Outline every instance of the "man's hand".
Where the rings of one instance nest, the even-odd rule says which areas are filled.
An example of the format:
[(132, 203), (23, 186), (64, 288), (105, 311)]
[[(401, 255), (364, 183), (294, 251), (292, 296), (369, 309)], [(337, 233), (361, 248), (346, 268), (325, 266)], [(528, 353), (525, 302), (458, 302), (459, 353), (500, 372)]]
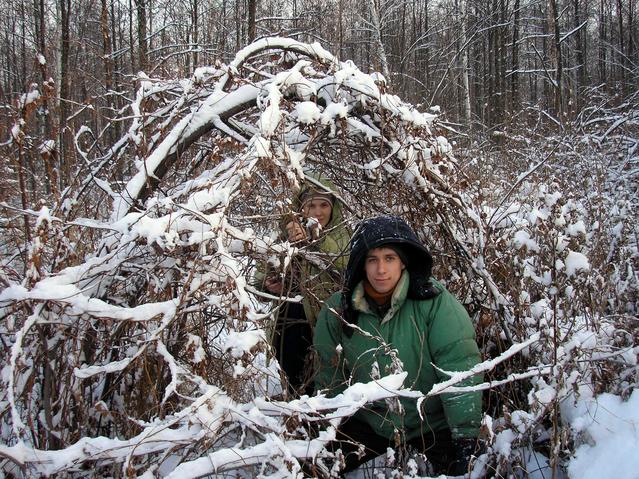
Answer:
[(268, 276), (264, 281), (264, 287), (269, 293), (281, 295), (283, 290), (283, 283), (279, 278), (275, 277)]
[(298, 221), (292, 221), (286, 224), (286, 228), (288, 236), (289, 242), (295, 242), (302, 241), (307, 239), (307, 235), (306, 231)]
[(481, 445), (476, 438), (462, 438), (453, 441), (454, 451), (454, 460), (449, 466), (447, 473), (456, 476), (464, 475), (469, 472), (471, 460), (474, 455), (478, 455)]

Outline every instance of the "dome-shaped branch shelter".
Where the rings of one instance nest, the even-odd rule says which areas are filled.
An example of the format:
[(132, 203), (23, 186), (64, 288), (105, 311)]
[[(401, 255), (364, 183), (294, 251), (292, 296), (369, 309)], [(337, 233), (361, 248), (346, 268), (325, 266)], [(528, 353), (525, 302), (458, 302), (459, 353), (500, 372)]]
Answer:
[[(126, 133), (113, 145), (100, 145), (87, 129), (76, 133), (77, 150), (86, 161), (86, 171), (58, 208), (37, 222), (42, 241), (31, 257), (39, 257), (40, 272), (31, 282), (6, 288), (0, 297), (3, 314), (11, 324), (13, 339), (3, 372), (5, 409), (1, 419), (16, 441), (0, 451), (18, 469), (40, 475), (80, 472), (91, 466), (97, 474), (195, 477), (247, 468), (266, 477), (278, 471), (300, 472), (300, 458), (315, 463), (321, 474), (326, 442), (335, 433), (333, 426), (321, 419), (347, 417), (367, 402), (394, 396), (403, 387), (401, 374), (389, 376), (364, 388), (347, 389), (348, 400), (318, 396), (286, 402), (271, 399), (280, 390), (278, 369), (270, 357), (267, 336), (273, 308), (290, 298), (271, 298), (251, 284), (257, 265), (266, 261), (285, 271), (296, 254), (317, 262), (312, 253), (270, 234), (291, 210), (291, 199), (312, 170), (335, 183), (351, 223), (382, 212), (404, 216), (436, 256), (435, 274), (445, 278), (466, 302), (499, 307), (503, 333), (509, 335), (510, 306), (484, 265), (482, 220), (463, 197), (464, 180), (446, 139), (439, 134), (436, 114), (422, 112), (388, 92), (382, 75), (362, 73), (352, 62), (341, 62), (320, 46), (283, 38), (265, 38), (243, 49), (230, 64), (198, 68), (190, 79), (154, 80), (139, 74), (137, 95), (118, 121), (127, 123)], [(59, 235), (74, 239), (80, 260), (68, 266), (56, 259)], [(476, 307), (475, 317), (487, 311)]]

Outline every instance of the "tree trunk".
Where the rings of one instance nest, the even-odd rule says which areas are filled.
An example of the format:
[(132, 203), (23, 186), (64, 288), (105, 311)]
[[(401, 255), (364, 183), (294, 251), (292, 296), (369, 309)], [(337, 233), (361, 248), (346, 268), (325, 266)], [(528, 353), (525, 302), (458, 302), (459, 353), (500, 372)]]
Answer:
[(40, 54), (45, 55), (46, 49), (46, 42), (45, 35), (46, 37), (45, 16), (45, 5), (44, 0), (34, 0), (34, 22), (36, 38), (36, 44)]
[(496, 75), (496, 86), (497, 96), (496, 101), (497, 109), (497, 113), (500, 123), (505, 118), (506, 100), (506, 56), (507, 50), (506, 45), (507, 31), (505, 26), (507, 15), (507, 5), (506, 0), (499, 0), (498, 5), (498, 21), (500, 26), (497, 29)]
[(134, 52), (135, 48), (134, 47), (134, 36), (133, 32), (134, 28), (133, 13), (133, 3), (132, 5), (133, 0), (129, 0), (128, 9), (129, 19), (128, 17), (129, 35), (130, 54), (131, 68), (131, 72), (135, 74), (136, 68), (136, 64)]
[(629, 5), (628, 6), (628, 58), (632, 64), (637, 64), (637, 59), (636, 54), (637, 50), (635, 34), (635, 7), (634, 0), (628, 0)]
[[(586, 83), (586, 77), (585, 42), (586, 36), (582, 27), (580, 30), (575, 33), (576, 38), (575, 39), (576, 49), (575, 53), (577, 65), (577, 72), (576, 79), (577, 93)], [(574, 0), (574, 23), (577, 28), (582, 22), (582, 17), (581, 0)], [(577, 99), (581, 99), (581, 95), (576, 94)]]
[(134, 0), (136, 6), (137, 20), (137, 27), (138, 55), (139, 59), (138, 68), (141, 72), (147, 70), (148, 64), (147, 35), (147, 17), (146, 0)]
[(462, 106), (463, 118), (466, 124), (470, 125), (472, 117), (469, 76), (469, 57), (468, 55), (469, 45), (467, 45), (467, 9), (466, 0), (460, 0), (460, 7), (461, 35), (460, 42), (462, 50), (461, 54), (462, 78)]
[(625, 39), (623, 21), (623, 8), (621, 0), (617, 0), (617, 17), (619, 36), (618, 34), (619, 62), (619, 78), (621, 81), (622, 89), (624, 88), (626, 73), (627, 64), (625, 43)]
[(559, 20), (556, 0), (549, 0), (549, 21), (550, 31), (553, 37), (552, 48), (552, 52), (554, 56), (553, 60), (553, 65), (555, 69), (554, 88), (554, 110), (555, 114), (559, 115), (563, 112), (562, 71), (562, 60), (560, 38)]
[(607, 79), (606, 70), (606, 54), (605, 45), (607, 40), (606, 35), (606, 22), (607, 20), (605, 14), (605, 0), (600, 0), (599, 7), (599, 49), (598, 53), (599, 73), (599, 83), (606, 83)]
[[(112, 42), (109, 21), (109, 14), (107, 0), (101, 0), (101, 8), (100, 23), (102, 38), (102, 54), (104, 74), (104, 83), (107, 94), (105, 97), (108, 109), (112, 111), (116, 111), (115, 97), (110, 94), (114, 89), (114, 72), (112, 54)], [(115, 132), (110, 128), (107, 134), (112, 142), (115, 137)]]
[(199, 58), (198, 54), (199, 44), (199, 4), (198, 0), (193, 0), (192, 9), (192, 31), (193, 51), (192, 55), (193, 61), (193, 67), (194, 69), (198, 67)]
[(248, 0), (248, 42), (250, 43), (255, 40), (256, 36), (256, 20), (257, 0)]
[[(415, 1), (412, 6), (412, 20), (411, 18), (412, 25), (410, 43), (413, 47), (412, 56), (411, 54), (412, 59), (411, 63), (412, 67), (411, 73), (413, 78), (417, 79), (420, 77), (419, 70), (419, 58), (418, 54), (417, 41), (419, 34), (418, 28), (422, 21), (418, 17), (418, 5)], [(419, 90), (416, 83), (414, 88), (412, 90), (412, 102), (420, 102)]]
[(59, 98), (59, 117), (58, 140), (59, 146), (58, 150), (60, 178), (59, 178), (61, 190), (70, 183), (70, 158), (66, 149), (65, 131), (67, 130), (68, 107), (67, 102), (70, 93), (69, 84), (70, 31), (70, 10), (71, 4), (70, 0), (60, 0), (61, 27), (60, 38)]
[(338, 3), (338, 58), (343, 59), (344, 55), (343, 49), (344, 47), (344, 40), (343, 36), (344, 32), (343, 18), (344, 14), (344, 0), (339, 0)]
[[(425, 88), (424, 95), (426, 95), (430, 87), (431, 78), (430, 71), (430, 49), (428, 41), (424, 50), (423, 60), (424, 68), (423, 67), (424, 75), (424, 80)], [(423, 32), (426, 33), (429, 31), (429, 4), (428, 0), (424, 0), (424, 19), (423, 23), (424, 27)]]
[[(487, 65), (488, 84), (487, 91), (488, 102), (487, 115), (487, 122), (490, 127), (495, 123), (495, 109), (496, 83), (497, 72), (495, 67), (496, 63), (497, 50), (496, 33), (495, 29), (490, 29), (488, 33), (487, 42), (488, 46)], [(494, 14), (495, 8), (495, 1), (490, 2), (491, 13)]]
[(519, 107), (519, 73), (517, 73), (519, 69), (519, 45), (520, 13), (520, 0), (515, 0), (514, 9), (513, 29), (511, 51), (511, 85), (510, 108), (513, 112)]
[(226, 48), (226, 31), (225, 26), (227, 22), (227, 0), (222, 0), (222, 5), (221, 20), (219, 30), (219, 37), (218, 42), (221, 60), (224, 61), (224, 55)]
[[(187, 52), (184, 57), (184, 75), (189, 76), (191, 72), (191, 56), (190, 51), (187, 50)], [(189, 26), (187, 23), (187, 27), (185, 32), (185, 36), (183, 39), (184, 44), (188, 50), (189, 48), (190, 50), (192, 29), (190, 24)]]
[(26, 60), (27, 56), (26, 40), (27, 36), (26, 29), (26, 12), (24, 7), (24, 3), (21, 3), (21, 12), (23, 21), (21, 23), (22, 26), (21, 31), (21, 55), (22, 59), (21, 64), (21, 79), (20, 83), (16, 82), (13, 91), (19, 91), (26, 86), (27, 72)]
[(242, 44), (242, 29), (243, 25), (242, 16), (240, 12), (240, 2), (235, 0), (235, 34), (236, 32), (235, 38), (236, 42), (235, 47), (235, 51), (237, 51), (241, 48)]
[(380, 67), (388, 85), (391, 83), (390, 72), (384, 46), (382, 42), (382, 27), (379, 7), (375, 0), (369, 0), (369, 6), (371, 17), (373, 41)]
[(635, 64), (637, 59), (635, 57), (636, 48), (635, 43), (634, 31), (635, 27), (634, 22), (634, 0), (629, 0), (629, 4), (628, 8), (629, 12), (628, 15), (627, 30), (628, 34), (627, 45), (627, 56), (631, 64)]
[[(407, 26), (406, 19), (406, 14), (407, 2), (402, 2), (401, 21), (401, 25), (399, 35), (399, 42), (397, 46), (397, 52), (400, 59), (406, 50), (406, 30)], [(405, 62), (403, 61), (398, 65), (399, 81), (400, 85), (399, 85), (402, 96), (405, 97), (407, 92), (404, 87), (405, 83), (404, 71), (405, 67)]]

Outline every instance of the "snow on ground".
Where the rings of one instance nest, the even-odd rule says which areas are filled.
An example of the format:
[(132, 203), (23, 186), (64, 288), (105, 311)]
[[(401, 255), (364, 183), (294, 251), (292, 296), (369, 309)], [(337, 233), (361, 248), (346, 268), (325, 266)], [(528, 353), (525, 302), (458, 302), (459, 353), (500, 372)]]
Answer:
[(635, 479), (639, 478), (639, 389), (635, 389), (628, 400), (624, 402), (620, 397), (606, 393), (594, 398), (579, 401), (571, 410), (564, 408), (563, 413), (571, 427), (581, 440), (581, 444), (577, 446), (573, 457), (568, 465), (568, 474), (571, 479), (591, 479), (614, 478)]
[[(628, 400), (624, 401), (618, 396), (606, 393), (596, 397), (583, 398), (574, 403), (563, 403), (562, 412), (565, 421), (578, 439), (573, 457), (566, 464), (566, 473), (558, 469), (554, 476), (546, 456), (527, 447), (514, 450), (515, 454), (520, 456), (526, 471), (509, 471), (509, 477), (516, 479), (605, 479), (639, 479), (639, 396), (639, 389), (635, 389)], [(375, 477), (393, 477), (392, 468), (385, 466), (385, 458), (380, 456), (364, 465), (357, 470), (345, 475), (346, 479), (365, 479)], [(493, 448), (511, 447), (510, 441), (503, 434), (500, 444), (494, 444)], [(420, 479), (429, 479), (430, 476), (408, 475)], [(473, 473), (473, 478), (482, 477)], [(434, 476), (441, 479), (448, 476)], [(512, 434), (510, 440), (515, 439)], [(485, 477), (491, 477), (490, 473)]]

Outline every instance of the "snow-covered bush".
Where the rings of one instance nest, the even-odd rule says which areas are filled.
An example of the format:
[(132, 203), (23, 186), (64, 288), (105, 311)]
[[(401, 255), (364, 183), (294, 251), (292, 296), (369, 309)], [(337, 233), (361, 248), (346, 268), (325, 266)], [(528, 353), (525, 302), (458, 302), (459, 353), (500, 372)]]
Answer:
[[(637, 365), (638, 266), (637, 185), (636, 125), (632, 120), (637, 107), (635, 94), (626, 105), (628, 110), (612, 115), (603, 110), (590, 119), (586, 129), (581, 116), (563, 131), (553, 133), (531, 130), (527, 136), (503, 134), (506, 139), (493, 151), (482, 151), (481, 163), (476, 160), (471, 169), (482, 184), (476, 191), (485, 221), (487, 242), (486, 258), (490, 271), (513, 308), (512, 334), (516, 343), (538, 333), (541, 339), (520, 357), (497, 370), (499, 374), (513, 374), (528, 370), (530, 381), (493, 387), (488, 412), (499, 417), (491, 422), (495, 435), (492, 451), (498, 454), (495, 473), (508, 474), (517, 463), (523, 470), (552, 469), (569, 462), (576, 446), (584, 442), (584, 404), (595, 402), (598, 395), (606, 391), (626, 400), (636, 392), (639, 377)], [(498, 338), (484, 335), (486, 352), (496, 356), (503, 349)], [(532, 445), (549, 459), (550, 465), (533, 465), (540, 457), (530, 452)], [(624, 460), (615, 465), (618, 475), (625, 475), (633, 466)], [(611, 135), (623, 123), (627, 129)], [(485, 169), (491, 170), (492, 177), (485, 174)]]
[[(335, 431), (330, 421), (309, 429), (301, 425), (326, 417), (343, 418), (376, 397), (392, 396), (401, 385), (401, 376), (385, 384), (359, 385), (340, 399), (315, 398), (279, 404), (269, 398), (281, 392), (278, 369), (269, 356), (267, 336), (271, 314), (265, 300), (272, 299), (251, 284), (256, 264), (267, 260), (288, 269), (296, 255), (313, 255), (273, 236), (281, 217), (291, 213), (291, 200), (306, 170), (320, 172), (338, 184), (352, 222), (379, 211), (401, 212), (423, 232), (433, 231), (431, 242), (446, 248), (457, 241), (470, 214), (451, 182), (454, 165), (448, 142), (434, 131), (434, 114), (421, 113), (386, 91), (382, 77), (364, 74), (351, 62), (339, 62), (321, 47), (284, 39), (263, 39), (241, 51), (231, 64), (198, 69), (192, 78), (179, 81), (152, 80), (140, 75), (136, 97), (122, 117), (131, 118), (126, 134), (113, 145), (98, 145), (87, 127), (76, 134), (77, 151), (86, 161), (75, 185), (52, 208), (31, 212), (37, 235), (30, 241), (23, 281), (18, 267), (0, 295), (5, 355), (1, 417), (6, 464), (38, 474), (79, 471), (89, 463), (100, 473), (187, 475), (257, 466), (265, 476), (300, 471), (299, 458), (315, 458), (320, 472), (323, 446)], [(76, 260), (69, 266), (69, 251), (74, 251)], [(415, 199), (424, 207), (408, 209)]]

